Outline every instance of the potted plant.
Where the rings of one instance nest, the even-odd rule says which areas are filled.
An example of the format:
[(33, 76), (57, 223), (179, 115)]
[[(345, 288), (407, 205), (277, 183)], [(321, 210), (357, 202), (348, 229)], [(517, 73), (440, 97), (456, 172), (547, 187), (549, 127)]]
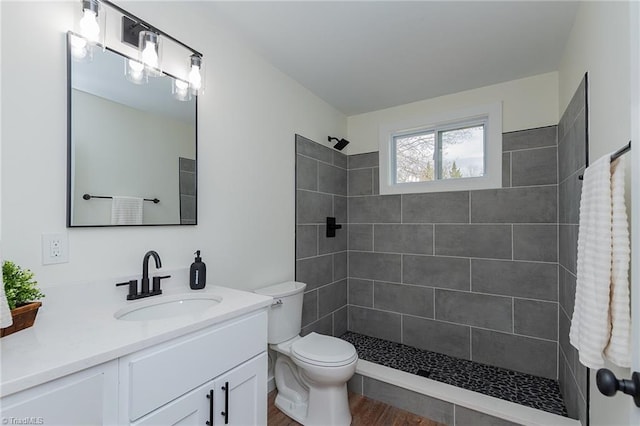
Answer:
[(32, 326), (34, 324), (37, 312), (42, 303), (36, 300), (44, 298), (44, 294), (37, 288), (37, 282), (33, 279), (34, 275), (30, 270), (24, 269), (10, 261), (5, 261), (2, 266), (3, 282), (6, 296), (13, 320), (13, 324), (8, 327), (0, 329), (0, 337), (2, 337)]

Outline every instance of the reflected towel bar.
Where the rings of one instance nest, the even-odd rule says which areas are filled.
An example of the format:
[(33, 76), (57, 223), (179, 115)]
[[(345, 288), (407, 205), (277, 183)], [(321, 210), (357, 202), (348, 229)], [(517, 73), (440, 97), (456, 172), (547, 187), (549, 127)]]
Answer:
[[(631, 142), (630, 140), (627, 144), (612, 154), (610, 160), (612, 162), (631, 150)], [(578, 178), (579, 180), (583, 180), (583, 175), (579, 175)]]
[[(113, 197), (111, 196), (99, 196), (87, 194), (84, 194), (82, 198), (85, 200), (89, 200), (93, 198), (106, 199), (113, 199)], [(149, 199), (145, 198), (142, 200), (146, 201), (150, 201), (156, 204), (160, 202), (160, 200), (156, 198), (152, 199)]]

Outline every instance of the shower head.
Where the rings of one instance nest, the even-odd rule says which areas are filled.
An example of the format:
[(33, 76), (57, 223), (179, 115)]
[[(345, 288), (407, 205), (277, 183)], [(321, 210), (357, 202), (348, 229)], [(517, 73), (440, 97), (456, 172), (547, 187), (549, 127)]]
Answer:
[(349, 141), (345, 139), (344, 138), (340, 139), (334, 137), (328, 136), (328, 141), (330, 142), (333, 140), (337, 141), (333, 148), (341, 151), (348, 143), (349, 145)]

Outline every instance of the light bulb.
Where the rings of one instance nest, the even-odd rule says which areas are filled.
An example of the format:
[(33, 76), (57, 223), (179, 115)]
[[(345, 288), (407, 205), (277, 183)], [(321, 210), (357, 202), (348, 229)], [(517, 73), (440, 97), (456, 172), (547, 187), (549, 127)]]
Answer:
[(197, 65), (193, 64), (190, 71), (188, 76), (192, 89), (196, 91), (200, 89), (202, 85), (202, 78), (200, 72), (200, 67)]
[(131, 59), (127, 59), (127, 71), (126, 75), (128, 79), (134, 83), (139, 84), (144, 83), (144, 65), (138, 61)]
[(97, 43), (100, 32), (100, 28), (97, 19), (97, 13), (89, 9), (85, 9), (82, 17), (80, 21), (80, 31), (83, 37), (84, 37), (91, 43)]
[(156, 44), (151, 41), (147, 41), (142, 54), (142, 59), (145, 64), (150, 67), (154, 68), (158, 68), (158, 55), (156, 51)]
[(188, 89), (189, 85), (188, 83), (182, 80), (180, 80), (176, 79), (175, 82), (176, 88), (181, 91), (185, 91)]
[(78, 60), (81, 60), (87, 57), (88, 51), (87, 44), (87, 40), (74, 34), (71, 34), (69, 39), (70, 41), (71, 52), (73, 57)]
[(178, 79), (174, 79), (173, 84), (172, 92), (175, 98), (180, 101), (191, 101), (191, 94), (189, 90), (189, 83), (183, 80)]

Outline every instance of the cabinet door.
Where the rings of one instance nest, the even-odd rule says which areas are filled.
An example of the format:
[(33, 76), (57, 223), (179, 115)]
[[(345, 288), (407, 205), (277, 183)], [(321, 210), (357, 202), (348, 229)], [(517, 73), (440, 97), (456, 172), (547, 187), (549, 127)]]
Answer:
[(176, 425), (185, 426), (200, 426), (209, 425), (213, 419), (213, 403), (214, 381), (211, 381), (156, 410), (131, 425), (138, 426), (148, 426), (155, 425), (172, 426)]
[(2, 419), (4, 424), (28, 424), (75, 425), (117, 425), (117, 361), (112, 361), (20, 392), (1, 399)]
[(214, 379), (214, 424), (218, 426), (227, 424), (240, 426), (253, 425), (266, 425), (267, 421), (267, 354), (265, 352)]

